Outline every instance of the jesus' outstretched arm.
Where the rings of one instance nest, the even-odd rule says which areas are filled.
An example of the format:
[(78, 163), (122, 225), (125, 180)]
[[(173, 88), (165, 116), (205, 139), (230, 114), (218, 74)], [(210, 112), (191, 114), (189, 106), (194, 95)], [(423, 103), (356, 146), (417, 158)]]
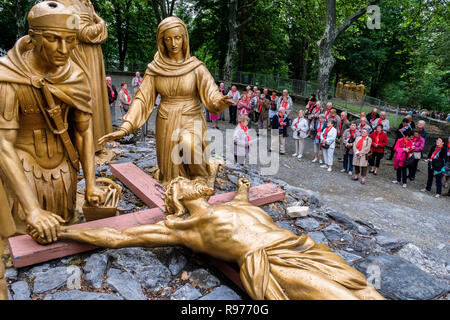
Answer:
[[(101, 247), (110, 248), (116, 248), (140, 246), (147, 247), (172, 246), (179, 245), (179, 241), (178, 238), (173, 231), (169, 229), (161, 222), (160, 223), (129, 228), (121, 231), (113, 228), (98, 228), (80, 229), (68, 227), (62, 227), (59, 235), (59, 239), (72, 240), (87, 243)], [(36, 235), (29, 234), (34, 237)]]

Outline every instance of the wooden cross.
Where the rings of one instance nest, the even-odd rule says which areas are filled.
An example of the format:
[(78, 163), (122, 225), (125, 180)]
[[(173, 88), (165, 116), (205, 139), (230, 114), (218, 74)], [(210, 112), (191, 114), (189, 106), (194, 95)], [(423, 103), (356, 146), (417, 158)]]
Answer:
[[(111, 173), (140, 198), (150, 209), (95, 221), (73, 225), (74, 228), (86, 228), (109, 227), (121, 230), (131, 227), (149, 224), (153, 224), (165, 219), (163, 197), (165, 190), (159, 183), (136, 166), (130, 162), (129, 163), (111, 164)], [(44, 246), (37, 244), (29, 235), (15, 236), (8, 239), (13, 263), (15, 268), (23, 267), (63, 257), (96, 249), (93, 245), (64, 240), (59, 242)], [(285, 191), (271, 183), (250, 188), (250, 202), (256, 206), (260, 206), (270, 203), (283, 200), (285, 197)], [(216, 259), (210, 258), (211, 262), (236, 284), (242, 288), (238, 272), (232, 265)], [(210, 198), (209, 203), (214, 205), (231, 201), (237, 192), (228, 192), (230, 193), (219, 194)]]

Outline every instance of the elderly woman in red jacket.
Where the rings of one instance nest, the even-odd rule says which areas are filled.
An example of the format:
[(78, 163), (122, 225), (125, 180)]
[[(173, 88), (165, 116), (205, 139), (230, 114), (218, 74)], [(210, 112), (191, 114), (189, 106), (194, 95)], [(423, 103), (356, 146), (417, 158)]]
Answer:
[(387, 134), (383, 130), (383, 124), (378, 124), (375, 131), (370, 135), (371, 140), (372, 138), (372, 143), (371, 147), (372, 155), (369, 160), (369, 163), (371, 167), (370, 173), (376, 175), (380, 165), (380, 162), (384, 155), (384, 149), (388, 142)]

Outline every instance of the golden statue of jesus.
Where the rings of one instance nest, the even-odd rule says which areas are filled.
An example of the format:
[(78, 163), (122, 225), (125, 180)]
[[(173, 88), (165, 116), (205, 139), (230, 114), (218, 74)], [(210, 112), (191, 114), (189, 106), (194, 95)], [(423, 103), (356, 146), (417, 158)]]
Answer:
[[(243, 177), (238, 182), (239, 189), (233, 201), (211, 207), (207, 200), (215, 191), (205, 184), (202, 179), (194, 180), (178, 177), (168, 185), (165, 197), (165, 205), (168, 215), (166, 219), (156, 224), (134, 227), (121, 231), (110, 228), (76, 229), (62, 226), (58, 238), (86, 242), (100, 247), (115, 248), (139, 246), (148, 247), (171, 246), (185, 246), (197, 252), (204, 253), (219, 259), (237, 263), (240, 267), (240, 276), (247, 293), (254, 299), (384, 299), (365, 278), (360, 272), (350, 266), (337, 254), (324, 244), (316, 244), (308, 235), (296, 236), (290, 231), (278, 227), (264, 210), (249, 203), (249, 195), (250, 183)], [(45, 244), (47, 240), (42, 240), (36, 232), (32, 231), (30, 235), (39, 242)]]
[[(159, 93), (161, 98), (156, 121), (156, 141), (157, 161), (159, 172), (159, 180), (165, 185), (176, 177), (181, 176), (192, 179), (199, 177), (209, 178), (216, 175), (215, 166), (211, 166), (207, 150), (208, 142), (204, 138), (207, 129), (201, 105), (202, 103), (210, 113), (217, 114), (221, 112), (232, 104), (228, 97), (221, 94), (213, 78), (203, 63), (196, 58), (190, 56), (188, 34), (187, 29), (183, 21), (175, 17), (168, 17), (159, 24), (157, 31), (157, 40), (158, 50), (153, 61), (149, 64), (141, 85), (137, 92), (128, 112), (124, 117), (120, 130), (104, 136), (99, 140), (100, 144), (121, 138), (137, 130), (144, 125), (153, 112), (156, 98)], [(179, 147), (183, 152), (183, 162), (174, 161), (172, 154)], [(197, 130), (195, 123), (200, 124)]]

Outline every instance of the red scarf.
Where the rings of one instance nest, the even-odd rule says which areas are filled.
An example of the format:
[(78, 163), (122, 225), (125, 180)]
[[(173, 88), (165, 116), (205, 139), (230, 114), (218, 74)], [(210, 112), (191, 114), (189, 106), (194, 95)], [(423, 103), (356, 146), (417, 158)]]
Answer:
[(383, 132), (376, 132), (375, 144), (379, 145), (377, 144), (379, 144), (380, 137), (382, 133)]
[(127, 101), (129, 104), (131, 100), (127, 90), (123, 89), (122, 89), (124, 93), (127, 97)]
[(356, 148), (360, 151), (361, 151), (364, 143), (364, 140), (367, 138), (362, 138), (361, 136), (361, 138), (358, 142), (356, 146)]
[(360, 123), (360, 130), (362, 131), (363, 130), (365, 126), (362, 126), (362, 123)]
[(142, 79), (140, 76), (138, 79), (138, 83), (139, 83), (138, 87), (140, 87), (142, 80)]
[(284, 129), (284, 126), (282, 125), (280, 124), (284, 122), (283, 120), (283, 116), (279, 113), (278, 113), (280, 128), (280, 129)]
[(298, 117), (297, 121), (295, 125), (295, 128), (298, 129), (298, 125), (301, 118), (302, 117)]
[(276, 95), (272, 95), (271, 98), (273, 100), (274, 100), (278, 97)]
[(370, 124), (371, 123), (374, 121), (375, 121), (375, 115), (372, 111), (371, 116)]
[(310, 114), (311, 112), (315, 106), (316, 104), (316, 102), (313, 103), (315, 104), (311, 104), (311, 100), (309, 103), (310, 108), (309, 106), (308, 111)]
[(320, 110), (320, 106), (317, 106), (314, 111), (314, 113), (318, 113)]
[(325, 119), (327, 119), (329, 114), (330, 114), (331, 110), (332, 109), (327, 109), (327, 111), (325, 115)]
[(351, 138), (355, 139), (355, 135), (353, 134), (356, 132), (356, 128), (353, 132), (351, 129), (349, 130)]
[[(413, 139), (411, 139), (408, 141), (407, 142), (405, 138), (403, 138), (404, 140), (404, 146), (402, 147), (407, 148), (411, 148), (413, 145)], [(413, 152), (411, 149), (408, 153), (409, 154)]]
[(332, 128), (333, 127), (329, 128), (326, 128), (325, 132), (324, 133), (324, 139), (326, 139), (327, 135)]
[(346, 118), (342, 118), (340, 123), (339, 128), (338, 136), (342, 135), (341, 134), (341, 131), (343, 123), (346, 121)]
[(250, 135), (248, 134), (248, 130), (247, 126), (245, 126), (241, 123), (240, 122), (241, 129), (246, 133), (248, 140), (249, 143), (250, 141)]
[(440, 147), (436, 147), (436, 148), (431, 157), (429, 160), (430, 161), (431, 161), (435, 158), (437, 154), (443, 147), (443, 145)]
[(383, 119), (379, 118), (377, 125), (377, 126), (381, 124), (382, 124)]
[(282, 103), (282, 107), (286, 109), (287, 109), (288, 101), (283, 101)]
[(112, 85), (107, 84), (107, 85), (110, 90), (112, 99), (113, 98), (115, 98), (114, 89), (113, 91)]
[(319, 126), (318, 126), (316, 138), (320, 140), (320, 134), (322, 130), (323, 123), (320, 123), (319, 121)]
[(258, 109), (258, 113), (260, 113), (262, 109), (263, 103), (265, 101), (261, 100), (260, 105)]

